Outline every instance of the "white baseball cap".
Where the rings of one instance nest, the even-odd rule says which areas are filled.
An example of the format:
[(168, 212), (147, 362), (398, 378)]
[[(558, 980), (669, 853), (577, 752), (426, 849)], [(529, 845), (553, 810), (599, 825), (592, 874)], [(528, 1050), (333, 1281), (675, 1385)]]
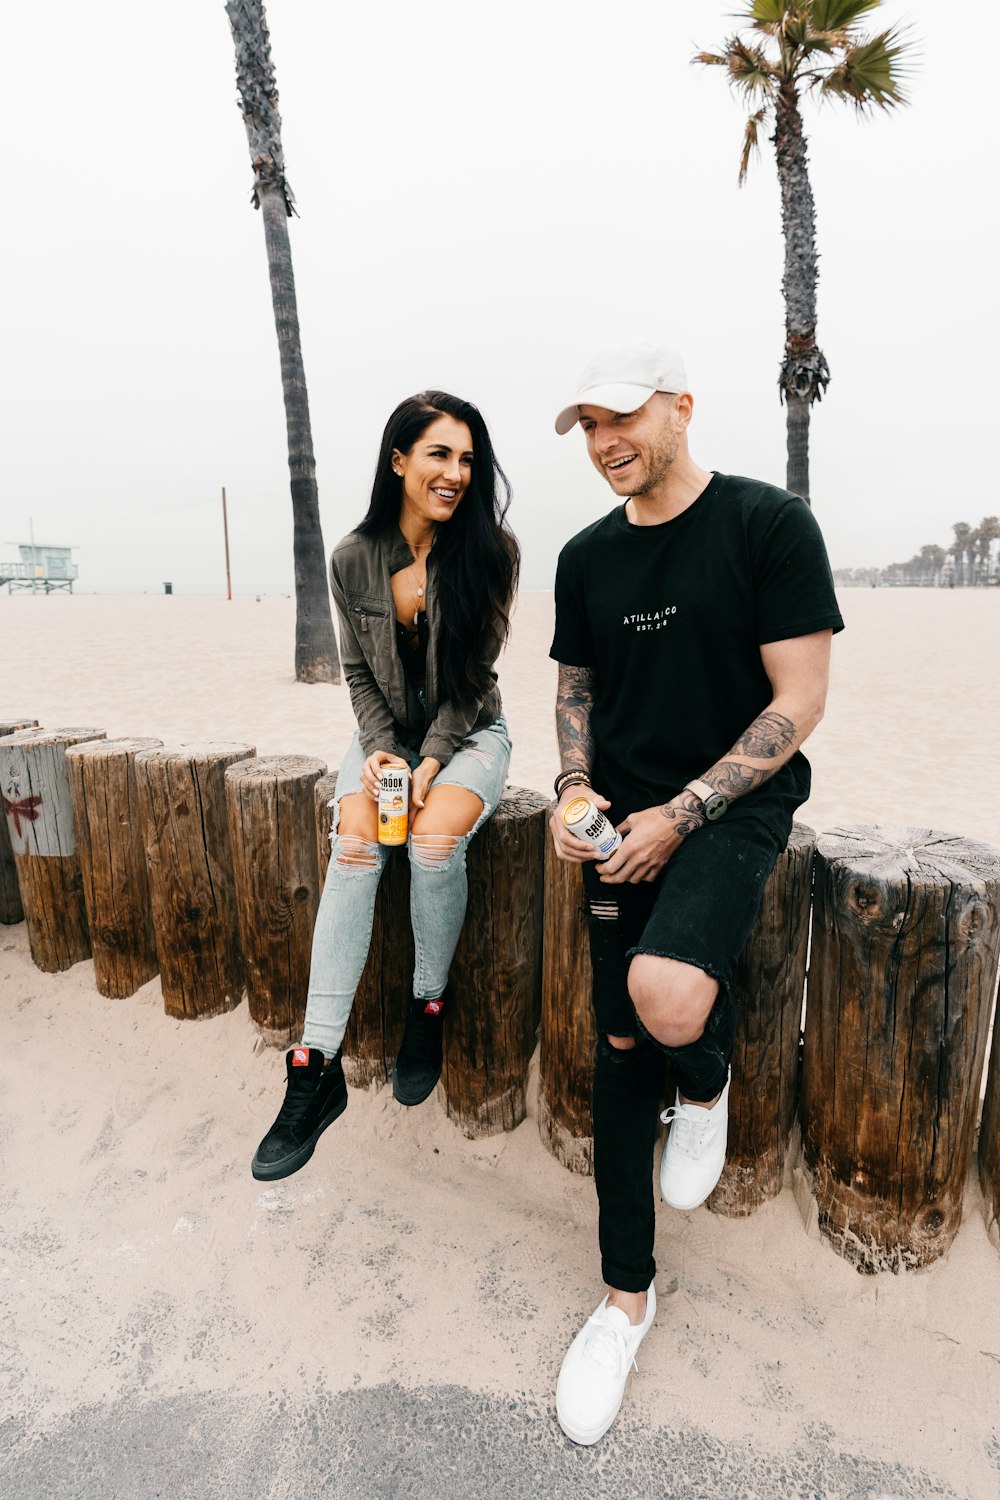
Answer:
[(568, 433), (578, 421), (580, 404), (596, 405), (617, 412), (630, 413), (642, 406), (657, 391), (679, 393), (689, 389), (683, 360), (678, 352), (666, 346), (645, 340), (622, 343), (602, 349), (589, 363), (581, 376), (577, 393), (572, 402), (561, 410), (555, 421), (555, 431), (561, 435)]

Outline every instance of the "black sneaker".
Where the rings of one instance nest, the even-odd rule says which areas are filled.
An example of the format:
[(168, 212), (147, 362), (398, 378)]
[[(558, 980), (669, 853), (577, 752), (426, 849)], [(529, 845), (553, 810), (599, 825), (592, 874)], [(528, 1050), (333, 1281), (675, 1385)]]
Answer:
[(438, 999), (413, 999), (407, 1016), (402, 1043), (394, 1066), (392, 1081), (394, 1098), (403, 1105), (414, 1106), (424, 1101), (434, 1089), (442, 1070), (443, 1019), (448, 991)]
[(347, 1090), (339, 1051), (326, 1067), (322, 1051), (315, 1048), (292, 1048), (286, 1055), (287, 1085), (284, 1102), (278, 1116), (258, 1147), (251, 1166), (253, 1178), (260, 1180), (275, 1180), (291, 1175), (308, 1161), (322, 1132), (342, 1114), (347, 1104)]

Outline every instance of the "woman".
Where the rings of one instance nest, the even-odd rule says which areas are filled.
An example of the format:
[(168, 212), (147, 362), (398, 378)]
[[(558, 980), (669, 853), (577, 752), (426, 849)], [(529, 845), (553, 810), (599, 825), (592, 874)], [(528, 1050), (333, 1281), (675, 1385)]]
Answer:
[(393, 1096), (407, 1106), (426, 1100), (440, 1076), (448, 972), (464, 919), (467, 897), (465, 854), (470, 839), (493, 811), (506, 780), (511, 746), (492, 667), (506, 638), (519, 564), (519, 546), (505, 523), (511, 489), (495, 456), (484, 421), (472, 403), (433, 390), (407, 399), (392, 413), (383, 435), (370, 506), (362, 523), (336, 546), (331, 563), (332, 586), (340, 617), (342, 656), (358, 726), (338, 775), (331, 836), (331, 860), (317, 919), (302, 1044), (286, 1055), (287, 1086), (284, 1104), (251, 1163), (254, 1178), (269, 1180), (291, 1175), (308, 1160), (322, 1131), (342, 1113), (348, 1100), (339, 1051), (369, 948), (377, 887), (389, 851), (378, 843), (378, 794), (382, 767), (397, 758), (411, 768), (409, 853), (415, 974), (402, 1045), (393, 1072)]

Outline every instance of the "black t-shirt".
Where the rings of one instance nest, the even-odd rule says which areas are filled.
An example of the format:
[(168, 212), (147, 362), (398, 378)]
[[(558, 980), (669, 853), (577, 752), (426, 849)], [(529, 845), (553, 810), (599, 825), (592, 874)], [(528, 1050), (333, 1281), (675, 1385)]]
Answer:
[[(574, 537), (560, 552), (555, 586), (556, 628), (550, 655), (563, 664), (589, 668), (595, 676), (591, 727), (595, 746), (594, 785), (611, 800), (615, 822), (639, 809), (663, 803), (729, 751), (774, 696), (758, 649), (767, 643), (843, 627), (822, 535), (809, 507), (799, 498), (766, 483), (716, 473), (698, 499), (677, 517), (652, 527), (630, 525), (622, 505)], [(739, 809), (778, 824), (809, 795), (809, 764), (799, 751), (770, 781), (738, 801)]]

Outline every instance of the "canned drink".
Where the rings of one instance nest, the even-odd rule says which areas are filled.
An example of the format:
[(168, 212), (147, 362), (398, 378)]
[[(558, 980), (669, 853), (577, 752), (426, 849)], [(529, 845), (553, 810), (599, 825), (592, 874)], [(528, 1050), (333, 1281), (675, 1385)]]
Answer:
[(380, 774), (380, 788), (378, 796), (378, 843), (385, 845), (396, 846), (405, 844), (408, 831), (409, 797), (411, 771), (405, 763), (383, 764)]
[(562, 817), (564, 824), (573, 835), (592, 844), (604, 860), (616, 851), (622, 842), (622, 836), (601, 810), (585, 796), (572, 799), (563, 810)]

